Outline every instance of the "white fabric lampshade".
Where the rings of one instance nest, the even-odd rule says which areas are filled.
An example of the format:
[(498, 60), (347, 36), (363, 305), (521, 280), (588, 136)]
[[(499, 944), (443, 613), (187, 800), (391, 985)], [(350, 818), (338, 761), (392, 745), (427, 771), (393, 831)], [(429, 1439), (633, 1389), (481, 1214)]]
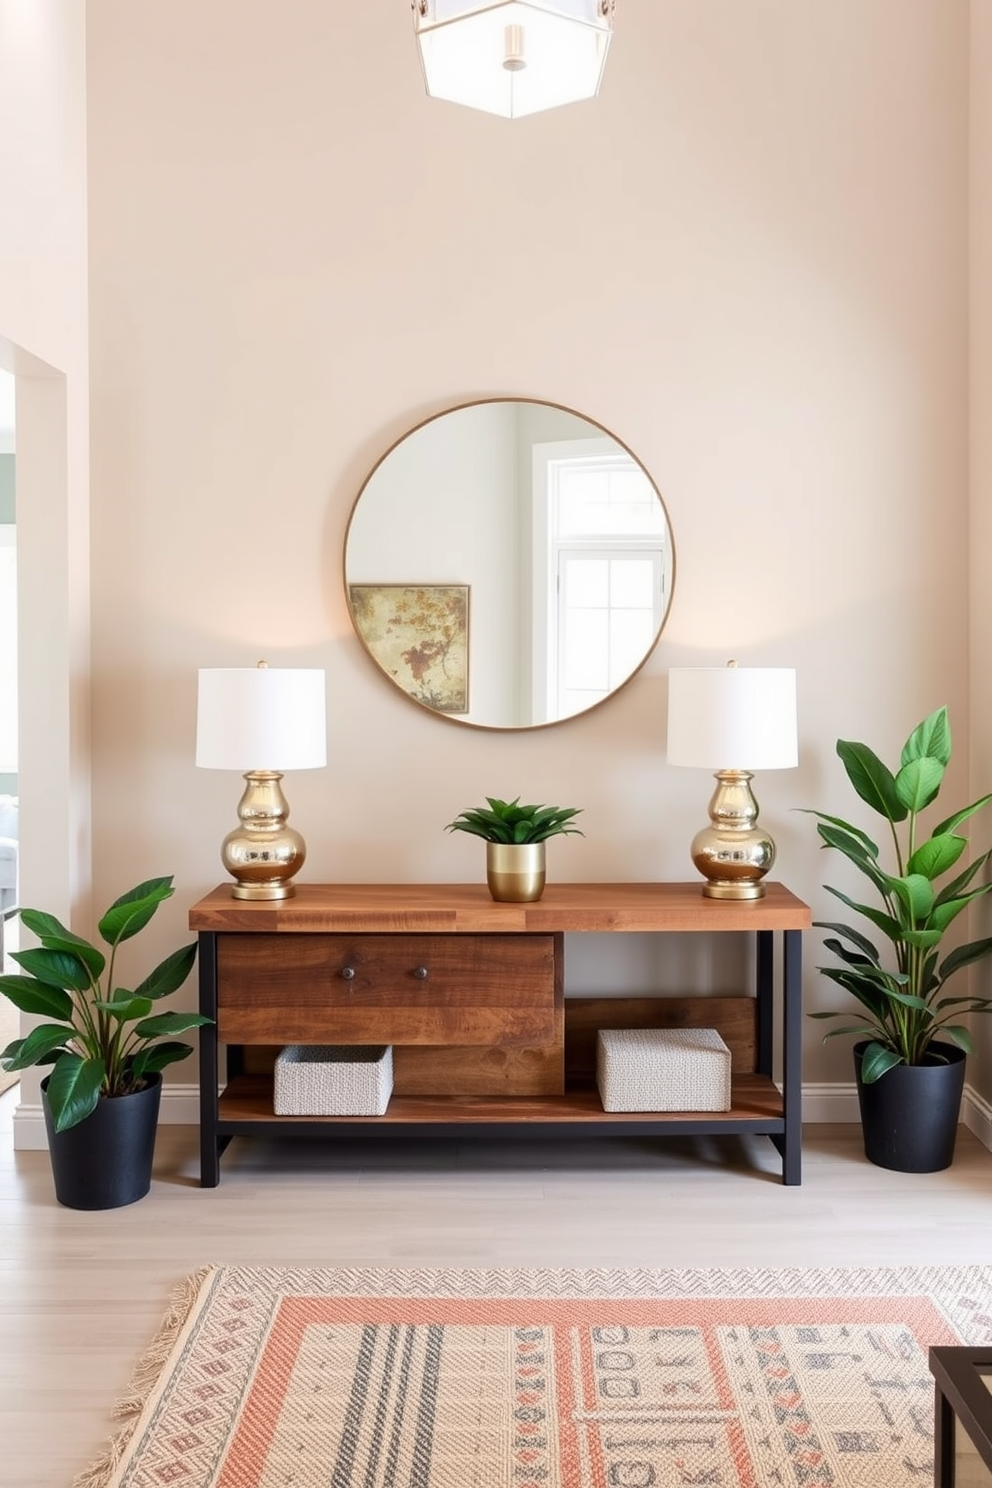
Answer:
[(241, 771), (286, 771), (325, 766), (326, 758), (325, 672), (320, 669), (262, 667), (201, 669), (198, 676), (196, 763), (200, 767)]
[(753, 770), (795, 767), (798, 763), (796, 680), (795, 669), (724, 666), (677, 668), (669, 672), (667, 760), (670, 764), (720, 770)]
[(612, 31), (612, 11), (602, 14), (598, 0), (427, 0), (423, 14), (415, 4), (414, 17), (426, 86), (431, 96), (506, 117), (518, 117), (594, 96), (599, 88)]

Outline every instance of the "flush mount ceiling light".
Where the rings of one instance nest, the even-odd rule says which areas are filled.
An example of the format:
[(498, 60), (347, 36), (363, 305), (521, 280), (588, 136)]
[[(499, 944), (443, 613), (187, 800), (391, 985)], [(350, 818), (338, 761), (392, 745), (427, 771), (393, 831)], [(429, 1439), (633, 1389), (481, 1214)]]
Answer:
[(428, 95), (512, 119), (597, 95), (613, 29), (615, 0), (413, 0), (414, 21)]

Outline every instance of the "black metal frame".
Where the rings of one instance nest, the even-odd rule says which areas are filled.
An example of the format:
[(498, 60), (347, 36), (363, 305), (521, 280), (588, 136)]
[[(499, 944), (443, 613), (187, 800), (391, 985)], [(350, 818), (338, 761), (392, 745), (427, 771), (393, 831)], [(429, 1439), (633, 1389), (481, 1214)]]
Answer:
[[(782, 1076), (783, 1112), (781, 1117), (725, 1117), (715, 1113), (673, 1122), (661, 1114), (612, 1115), (607, 1123), (587, 1120), (571, 1124), (566, 1121), (486, 1122), (413, 1122), (383, 1126), (347, 1123), (348, 1138), (388, 1135), (390, 1139), (422, 1137), (426, 1129), (436, 1138), (505, 1138), (515, 1125), (538, 1137), (660, 1136), (739, 1135), (748, 1133), (769, 1136), (782, 1158), (782, 1184), (800, 1185), (802, 1177), (802, 930), (784, 930), (782, 996)], [(199, 932), (200, 1011), (213, 1021), (199, 1031), (201, 1187), (216, 1187), (220, 1178), (220, 1157), (233, 1136), (291, 1133), (295, 1137), (327, 1136), (336, 1119), (293, 1120), (291, 1128), (275, 1114), (271, 1121), (220, 1119), (219, 1105), (217, 1013), (217, 933)], [(773, 1078), (775, 1015), (775, 930), (760, 930), (756, 932), (757, 1073)], [(242, 1068), (241, 1046), (227, 1045), (228, 1079)]]
[(992, 1476), (992, 1394), (979, 1378), (979, 1374), (992, 1374), (992, 1347), (934, 1346), (929, 1349), (929, 1367), (935, 1381), (934, 1459), (935, 1467), (935, 1488), (955, 1488), (956, 1427), (961, 1424)]

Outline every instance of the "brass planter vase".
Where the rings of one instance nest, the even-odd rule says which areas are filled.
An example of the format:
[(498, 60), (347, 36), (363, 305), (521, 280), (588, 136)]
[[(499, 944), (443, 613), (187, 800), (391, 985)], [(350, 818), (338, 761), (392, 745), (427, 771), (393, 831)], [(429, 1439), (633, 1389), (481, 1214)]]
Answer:
[(540, 899), (546, 883), (546, 842), (541, 842), (526, 844), (513, 844), (487, 843), (487, 882), (493, 900), (504, 902), (532, 902)]

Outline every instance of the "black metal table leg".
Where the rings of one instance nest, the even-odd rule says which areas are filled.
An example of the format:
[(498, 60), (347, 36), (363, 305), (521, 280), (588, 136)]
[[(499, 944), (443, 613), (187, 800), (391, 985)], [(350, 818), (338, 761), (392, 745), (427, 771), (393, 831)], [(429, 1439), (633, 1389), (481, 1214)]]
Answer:
[(218, 1040), (216, 1024), (217, 1010), (217, 974), (216, 935), (212, 932), (199, 932), (199, 984), (200, 1012), (213, 1021), (199, 1030), (200, 1101), (200, 1187), (215, 1187), (220, 1183), (220, 1149), (217, 1130), (218, 1118)]
[(785, 1127), (783, 1158), (783, 1180), (785, 1184), (797, 1185), (801, 1183), (802, 1173), (802, 931), (786, 929), (783, 933), (784, 944), (783, 1017), (783, 1094)]
[(938, 1386), (935, 1390), (935, 1399), (934, 1442), (935, 1488), (953, 1488), (955, 1475), (955, 1426), (954, 1413), (951, 1404)]
[(757, 932), (756, 967), (757, 1029), (756, 1072), (770, 1078), (773, 1072), (774, 990), (774, 931), (762, 930)]

